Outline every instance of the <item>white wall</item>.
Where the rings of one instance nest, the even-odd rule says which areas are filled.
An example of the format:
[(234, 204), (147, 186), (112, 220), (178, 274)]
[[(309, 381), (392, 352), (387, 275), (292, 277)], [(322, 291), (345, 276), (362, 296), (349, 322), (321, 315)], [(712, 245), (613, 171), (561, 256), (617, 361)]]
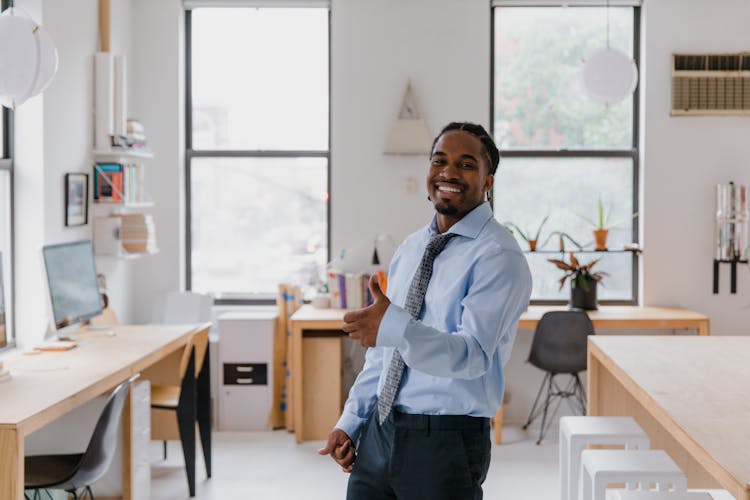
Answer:
[(137, 20), (131, 42), (131, 96), (129, 115), (140, 120), (144, 126), (150, 147), (156, 157), (146, 165), (146, 189), (156, 203), (153, 213), (157, 232), (157, 242), (161, 252), (134, 263), (133, 285), (131, 291), (134, 309), (133, 319), (137, 322), (149, 322), (152, 317), (152, 304), (161, 293), (183, 289), (184, 271), (183, 247), (184, 243), (184, 107), (184, 17), (181, 0), (132, 0), (132, 17)]
[[(21, 346), (33, 345), (42, 339), (49, 321), (47, 294), (41, 256), (41, 245), (91, 238), (95, 211), (90, 209), (88, 225), (69, 227), (64, 226), (64, 179), (66, 173), (87, 173), (91, 176), (93, 135), (93, 53), (98, 50), (98, 0), (74, 0), (67, 2), (51, 0), (20, 0), (17, 5), (26, 10), (48, 30), (57, 47), (59, 60), (58, 71), (46, 91), (19, 108), (17, 115), (16, 146), (16, 247), (17, 269), (16, 283), (17, 313), (16, 317), (17, 339)], [(97, 270), (107, 276), (109, 294), (113, 306), (123, 321), (130, 319), (130, 289), (128, 263), (114, 259), (97, 258)], [(112, 51), (122, 52), (128, 49), (130, 35), (129, 14), (129, 0), (112, 0)]]
[[(433, 210), (426, 198), (425, 179), (428, 165), (427, 156), (396, 156), (382, 154), (388, 135), (398, 113), (407, 82), (411, 80), (416, 100), (433, 136), (449, 121), (470, 120), (489, 126), (490, 40), (490, 8), (487, 0), (391, 0), (369, 1), (332, 0), (331, 63), (332, 110), (331, 123), (331, 217), (332, 255), (337, 255), (339, 250), (374, 240), (376, 233), (390, 233), (398, 241), (429, 221)], [(405, 184), (409, 178), (416, 180), (417, 190), (408, 194)]]
[(738, 295), (730, 295), (728, 265), (722, 269), (720, 294), (712, 295), (712, 261), (714, 253), (714, 184), (731, 181), (750, 184), (750, 172), (746, 145), (750, 130), (748, 117), (670, 117), (670, 55), (676, 52), (741, 52), (750, 48), (750, 34), (744, 21), (750, 17), (750, 4), (742, 0), (724, 0), (718, 3), (695, 0), (647, 0), (644, 7), (645, 31), (645, 127), (643, 181), (644, 185), (643, 216), (644, 225), (643, 284), (644, 304), (682, 306), (700, 311), (710, 316), (714, 334), (748, 334), (750, 321), (750, 273), (746, 265), (738, 270)]

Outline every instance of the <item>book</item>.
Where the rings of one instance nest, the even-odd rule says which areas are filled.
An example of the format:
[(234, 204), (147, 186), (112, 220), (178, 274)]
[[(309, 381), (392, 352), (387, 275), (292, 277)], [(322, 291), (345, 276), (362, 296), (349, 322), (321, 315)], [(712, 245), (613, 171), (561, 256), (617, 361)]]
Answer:
[(329, 269), (327, 273), (327, 280), (328, 290), (330, 295), (332, 308), (341, 308), (341, 296), (338, 279), (338, 271), (331, 269)]
[(77, 345), (76, 341), (64, 341), (60, 340), (58, 341), (48, 341), (41, 344), (35, 347), (36, 350), (41, 351), (66, 351), (75, 348)]
[(123, 165), (118, 163), (97, 163), (94, 168), (94, 200), (98, 202), (123, 202)]

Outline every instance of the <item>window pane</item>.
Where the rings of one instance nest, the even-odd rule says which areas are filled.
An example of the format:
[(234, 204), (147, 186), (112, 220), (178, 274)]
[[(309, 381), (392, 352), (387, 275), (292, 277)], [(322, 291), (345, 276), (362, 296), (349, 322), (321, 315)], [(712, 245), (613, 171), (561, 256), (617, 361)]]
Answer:
[[(528, 236), (535, 233), (544, 218), (549, 216), (540, 236), (538, 250), (555, 251), (559, 249), (559, 232), (563, 232), (589, 251), (594, 247), (591, 222), (598, 223), (598, 199), (602, 200), (605, 225), (610, 228), (607, 244), (610, 250), (622, 250), (625, 245), (633, 241), (633, 164), (630, 158), (504, 158), (496, 174), (494, 193), (495, 217), (502, 223), (512, 222)], [(598, 254), (582, 255), (582, 259), (605, 257), (595, 268), (612, 274), (605, 278), (600, 299), (632, 299), (632, 258), (628, 252), (619, 256), (614, 254)], [(547, 262), (545, 258), (559, 258), (559, 253), (528, 255), (534, 278), (533, 300), (567, 297), (567, 289), (559, 293), (557, 281), (562, 275), (554, 265)], [(516, 230), (516, 235), (522, 248), (528, 250), (528, 244), (519, 237)], [(565, 249), (574, 249), (573, 244), (566, 240)]]
[(192, 12), (192, 53), (193, 149), (300, 150), (328, 150), (328, 10), (311, 8), (290, 9), (278, 8), (203, 8)]
[(327, 259), (327, 158), (193, 158), (191, 170), (191, 234), (192, 240), (191, 255), (192, 291), (207, 293), (275, 294), (279, 283), (288, 282), (305, 286), (309, 284), (323, 268)]
[[(617, 105), (607, 107), (590, 101), (583, 90), (581, 74), (582, 62), (591, 53), (607, 45), (607, 9), (594, 7), (506, 7), (495, 9), (495, 73), (494, 133), (501, 148), (532, 149), (607, 149), (630, 148), (632, 144), (632, 96)], [(609, 45), (632, 55), (633, 45), (633, 9), (629, 7), (610, 7), (609, 12)]]
[(10, 200), (11, 186), (9, 170), (0, 170), (0, 205), (0, 250), (2, 254), (0, 260), (1, 270), (1, 278), (0, 283), (3, 287), (0, 291), (0, 349), (13, 338), (12, 325), (12, 296), (10, 287), (12, 282), (11, 252), (12, 248), (11, 237), (11, 211)]
[[(632, 300), (632, 257), (630, 253), (601, 253), (583, 252), (575, 255), (580, 262), (585, 263), (598, 258), (602, 259), (592, 269), (608, 272), (608, 274), (597, 287), (597, 300)], [(546, 260), (551, 258), (560, 259), (562, 254), (538, 253), (526, 253), (527, 259), (532, 273), (533, 285), (532, 300), (559, 300), (568, 301), (570, 297), (570, 283), (567, 279), (561, 290), (559, 280), (563, 276), (562, 272)], [(569, 261), (567, 254), (563, 254), (567, 263)]]

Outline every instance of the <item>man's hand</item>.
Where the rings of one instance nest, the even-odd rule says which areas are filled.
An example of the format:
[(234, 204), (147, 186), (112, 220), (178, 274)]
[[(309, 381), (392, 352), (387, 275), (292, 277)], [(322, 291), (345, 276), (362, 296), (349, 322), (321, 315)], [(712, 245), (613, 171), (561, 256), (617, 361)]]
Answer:
[(372, 305), (366, 308), (346, 313), (343, 319), (344, 323), (342, 330), (349, 334), (350, 338), (359, 339), (361, 344), (365, 347), (375, 347), (378, 330), (382, 319), (390, 303), (389, 299), (381, 291), (377, 275), (372, 275), (369, 282), (369, 286), (374, 302)]
[(334, 428), (329, 435), (327, 443), (325, 447), (318, 450), (319, 455), (326, 455), (330, 454), (334, 461), (341, 466), (343, 471), (348, 473), (351, 472), (355, 457), (355, 450), (351, 440), (347, 434), (342, 429)]

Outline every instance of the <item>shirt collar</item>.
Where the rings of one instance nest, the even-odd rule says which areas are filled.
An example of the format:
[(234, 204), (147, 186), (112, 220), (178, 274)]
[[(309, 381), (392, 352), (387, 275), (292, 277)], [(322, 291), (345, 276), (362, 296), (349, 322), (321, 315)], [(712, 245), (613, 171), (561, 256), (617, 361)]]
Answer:
[[(489, 202), (483, 202), (457, 222), (446, 232), (452, 233), (474, 239), (478, 236), (480, 232), (487, 222), (493, 215)], [(430, 235), (437, 233), (437, 218), (435, 214), (428, 228)]]

